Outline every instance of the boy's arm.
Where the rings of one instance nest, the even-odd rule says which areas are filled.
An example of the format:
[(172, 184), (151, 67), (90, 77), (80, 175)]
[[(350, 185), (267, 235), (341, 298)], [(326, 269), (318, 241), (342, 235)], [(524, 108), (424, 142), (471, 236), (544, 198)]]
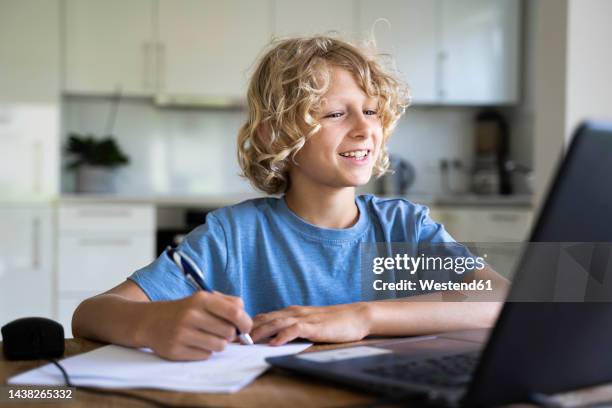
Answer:
[(153, 305), (140, 287), (130, 280), (126, 281), (104, 293), (87, 299), (78, 306), (73, 315), (72, 322), (72, 332), (75, 337), (80, 337), (132, 347), (144, 347), (143, 341), (139, 339), (138, 333), (144, 319)]
[[(493, 327), (502, 306), (509, 287), (509, 282), (490, 267), (486, 266), (481, 270), (476, 270), (473, 276), (465, 281), (491, 281), (493, 291), (458, 291), (440, 292), (417, 296), (386, 301), (372, 302), (369, 319), (371, 323), (369, 335), (388, 335), (392, 336), (403, 335), (428, 334), (472, 328)], [(399, 304), (404, 304), (398, 307), (391, 304)]]
[(493, 326), (500, 310), (508, 287), (507, 281), (487, 266), (474, 274), (473, 280), (490, 279), (497, 292), (491, 295), (479, 291), (435, 293), (385, 301), (360, 302), (351, 304), (320, 307), (308, 307), (294, 306), (278, 311), (259, 315), (254, 318), (254, 329), (251, 334), (254, 341), (265, 337), (274, 336), (270, 344), (280, 345), (299, 337), (318, 342), (333, 342), (356, 341), (368, 335), (397, 336), (423, 335), (455, 330)]
[(80, 337), (132, 347), (148, 347), (162, 357), (175, 360), (199, 360), (208, 358), (212, 351), (220, 351), (235, 337), (236, 327), (247, 334), (251, 329), (252, 321), (245, 312), (242, 300), (236, 297), (224, 295), (217, 292), (211, 293), (199, 291), (186, 298), (174, 301), (151, 302), (143, 291), (133, 282), (128, 280), (108, 291), (83, 301), (74, 312), (72, 324), (74, 337)]

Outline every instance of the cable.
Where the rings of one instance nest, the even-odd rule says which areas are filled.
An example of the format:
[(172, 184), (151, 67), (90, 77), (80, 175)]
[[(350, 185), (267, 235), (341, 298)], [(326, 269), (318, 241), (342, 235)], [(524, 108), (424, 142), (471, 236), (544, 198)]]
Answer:
[(67, 373), (64, 368), (60, 365), (58, 361), (54, 359), (49, 359), (49, 361), (55, 365), (61, 372), (63, 376), (66, 386), (70, 387), (74, 387), (74, 386), (70, 381)]
[[(165, 408), (201, 408), (203, 405), (178, 405), (168, 404), (158, 400), (151, 398), (126, 392), (112, 390), (108, 390), (90, 387), (77, 386), (71, 382), (68, 373), (58, 361), (54, 359), (49, 359), (49, 361), (55, 365), (61, 372), (67, 387), (73, 387), (80, 391), (87, 392), (93, 394), (115, 396), (131, 399), (146, 403), (156, 407)], [(205, 405), (205, 406), (213, 408), (224, 408), (226, 407), (218, 406)]]

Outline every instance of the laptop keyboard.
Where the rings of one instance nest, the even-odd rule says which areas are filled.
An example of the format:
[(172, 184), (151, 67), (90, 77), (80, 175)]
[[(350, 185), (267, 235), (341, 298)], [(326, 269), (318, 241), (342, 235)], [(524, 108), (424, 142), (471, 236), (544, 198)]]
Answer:
[(471, 376), (475, 368), (479, 358), (479, 353), (471, 353), (467, 354), (459, 354), (413, 361), (404, 362), (396, 364), (386, 365), (364, 369), (364, 371), (370, 374), (399, 381), (409, 382), (426, 385), (446, 387), (455, 387), (467, 385), (471, 381)]

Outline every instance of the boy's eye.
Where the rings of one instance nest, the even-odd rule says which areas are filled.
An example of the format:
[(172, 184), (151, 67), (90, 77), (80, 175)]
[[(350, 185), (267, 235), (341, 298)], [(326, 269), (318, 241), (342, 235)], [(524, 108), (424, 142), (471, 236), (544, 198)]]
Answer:
[(364, 114), (369, 115), (377, 115), (377, 111), (375, 110), (370, 110), (372, 109), (364, 111)]
[(341, 112), (333, 112), (326, 115), (325, 118), (338, 118), (342, 116), (344, 114)]

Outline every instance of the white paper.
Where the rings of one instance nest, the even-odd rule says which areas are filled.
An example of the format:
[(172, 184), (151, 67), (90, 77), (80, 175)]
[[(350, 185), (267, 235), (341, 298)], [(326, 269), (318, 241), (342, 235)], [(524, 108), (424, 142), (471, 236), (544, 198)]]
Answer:
[[(230, 393), (238, 391), (247, 385), (268, 368), (264, 358), (297, 353), (309, 347), (312, 343), (292, 343), (281, 346), (251, 345), (229, 344), (223, 352), (215, 353), (207, 360), (188, 362), (167, 361), (153, 354), (150, 350), (129, 348), (113, 345), (105, 346), (89, 352), (67, 358), (60, 362), (68, 374), (71, 382), (78, 386), (92, 386), (104, 388), (150, 388), (190, 392)], [(59, 369), (51, 363), (12, 377), (8, 380), (8, 384), (64, 385), (65, 381)]]

